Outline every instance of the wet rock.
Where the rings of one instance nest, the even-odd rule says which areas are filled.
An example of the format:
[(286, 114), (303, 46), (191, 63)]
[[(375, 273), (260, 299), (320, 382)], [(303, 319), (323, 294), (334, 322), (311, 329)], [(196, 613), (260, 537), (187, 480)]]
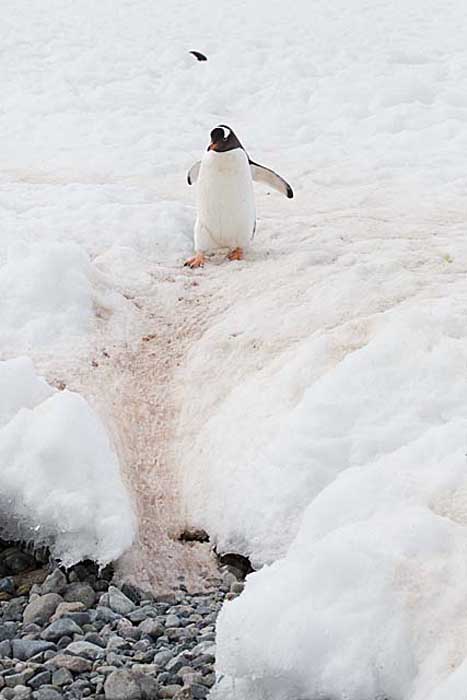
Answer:
[(6, 550), (3, 555), (3, 563), (11, 573), (16, 574), (26, 571), (32, 568), (35, 568), (36, 564), (34, 557), (26, 553), (20, 551), (14, 548)]

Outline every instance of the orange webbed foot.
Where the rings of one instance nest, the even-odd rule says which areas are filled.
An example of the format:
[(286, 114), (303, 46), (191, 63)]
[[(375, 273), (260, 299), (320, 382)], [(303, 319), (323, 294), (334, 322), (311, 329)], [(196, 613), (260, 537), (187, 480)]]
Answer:
[(184, 266), (190, 267), (192, 269), (203, 267), (204, 267), (205, 262), (205, 258), (204, 254), (198, 252), (195, 256), (185, 261)]
[(230, 261), (237, 260), (243, 260), (244, 258), (244, 253), (242, 248), (238, 247), (234, 249), (227, 255), (227, 259), (232, 260)]

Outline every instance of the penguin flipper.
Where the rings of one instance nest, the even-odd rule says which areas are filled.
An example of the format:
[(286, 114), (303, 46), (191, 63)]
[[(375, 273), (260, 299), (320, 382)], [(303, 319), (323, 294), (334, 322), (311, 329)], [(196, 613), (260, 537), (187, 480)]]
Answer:
[(190, 169), (187, 174), (187, 181), (189, 185), (191, 185), (197, 181), (199, 173), (201, 162), (202, 161), (197, 161)]
[(256, 163), (250, 160), (250, 163), (252, 178), (255, 182), (259, 182), (263, 183), (283, 194), (288, 198), (293, 198), (294, 195), (291, 186), (280, 176), (272, 170)]

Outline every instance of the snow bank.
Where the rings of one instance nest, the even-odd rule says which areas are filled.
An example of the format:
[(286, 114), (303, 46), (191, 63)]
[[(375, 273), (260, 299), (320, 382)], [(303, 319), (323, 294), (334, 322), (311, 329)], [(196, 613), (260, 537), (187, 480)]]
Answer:
[[(275, 461), (249, 461), (250, 477), (240, 482), (252, 500), (242, 501), (235, 489), (236, 473), (228, 480), (231, 497), (245, 522), (258, 508), (265, 521), (259, 537), (288, 539), (288, 518), (293, 502), (299, 529), (285, 557), (250, 577), (242, 598), (225, 606), (218, 623), (218, 672), (226, 675), (217, 697), (282, 700), (317, 697), (353, 699), (387, 697), (391, 700), (419, 700), (438, 697), (453, 668), (462, 662), (467, 641), (467, 611), (465, 605), (465, 582), (467, 574), (467, 476), (465, 461), (465, 418), (467, 411), (464, 377), (467, 358), (467, 338), (460, 310), (444, 301), (424, 308), (402, 309), (383, 316), (368, 343), (345, 358), (307, 387), (297, 406), (285, 417), (269, 448)], [(310, 503), (301, 519), (302, 503)], [(269, 519), (271, 503), (276, 525)]]
[(19, 243), (8, 248), (7, 261), (0, 268), (0, 325), (1, 329), (0, 346), (14, 348), (16, 352), (33, 347), (46, 346), (85, 335), (92, 328), (94, 294), (92, 283), (93, 272), (88, 255), (75, 243), (27, 244)]
[(0, 530), (4, 535), (34, 540), (36, 544), (49, 543), (55, 556), (68, 565), (87, 557), (103, 564), (115, 559), (131, 544), (136, 529), (131, 505), (120, 476), (118, 462), (102, 424), (85, 400), (77, 394), (69, 391), (57, 392), (36, 375), (29, 359), (21, 358), (0, 363), (0, 463), (1, 467)]

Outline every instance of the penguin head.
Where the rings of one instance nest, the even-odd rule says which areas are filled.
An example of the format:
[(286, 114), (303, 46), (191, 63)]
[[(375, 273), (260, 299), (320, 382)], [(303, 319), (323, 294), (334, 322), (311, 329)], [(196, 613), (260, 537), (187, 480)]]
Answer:
[(207, 149), (208, 151), (212, 150), (218, 152), (224, 152), (233, 150), (239, 148), (243, 148), (237, 137), (231, 128), (225, 125), (219, 125), (211, 131), (210, 138), (211, 136), (211, 142)]

